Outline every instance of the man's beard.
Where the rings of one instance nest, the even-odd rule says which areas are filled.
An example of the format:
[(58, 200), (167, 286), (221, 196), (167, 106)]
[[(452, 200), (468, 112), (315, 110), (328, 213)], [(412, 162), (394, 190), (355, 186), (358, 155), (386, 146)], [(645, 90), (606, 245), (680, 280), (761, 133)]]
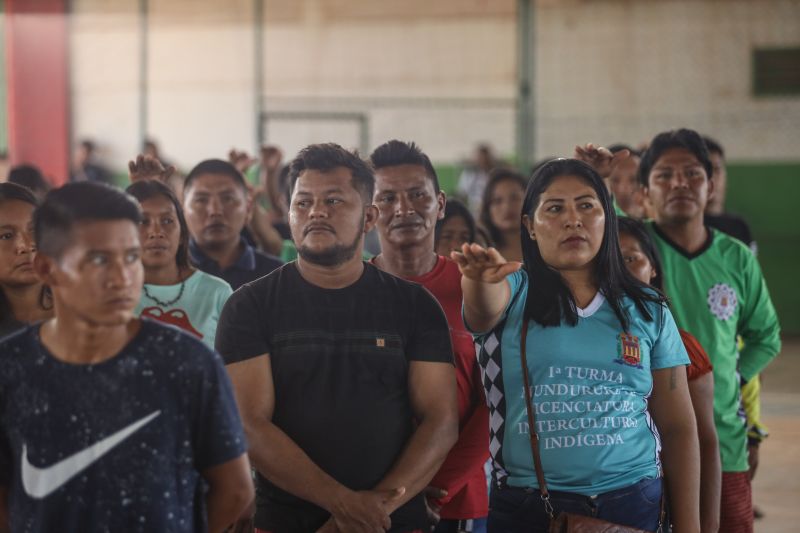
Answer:
[[(313, 251), (305, 246), (298, 247), (297, 251), (299, 256), (309, 263), (325, 267), (333, 267), (338, 266), (352, 259), (360, 247), (362, 237), (362, 233), (358, 232), (354, 240), (350, 245), (338, 244), (321, 251)], [(363, 228), (364, 220), (363, 216), (359, 227)]]

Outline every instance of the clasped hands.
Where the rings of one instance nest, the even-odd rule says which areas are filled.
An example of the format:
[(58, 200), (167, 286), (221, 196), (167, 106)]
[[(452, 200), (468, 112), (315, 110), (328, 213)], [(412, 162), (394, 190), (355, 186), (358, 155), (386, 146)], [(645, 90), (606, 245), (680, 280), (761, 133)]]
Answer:
[(353, 491), (344, 488), (336, 496), (330, 518), (316, 533), (382, 533), (391, 528), (390, 514), (396, 509), (398, 502), (405, 493), (405, 487), (395, 489), (379, 490)]

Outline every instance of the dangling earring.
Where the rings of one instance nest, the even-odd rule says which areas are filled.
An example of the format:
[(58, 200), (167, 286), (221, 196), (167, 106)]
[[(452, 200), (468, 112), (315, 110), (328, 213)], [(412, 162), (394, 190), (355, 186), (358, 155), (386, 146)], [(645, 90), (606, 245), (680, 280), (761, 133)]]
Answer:
[(536, 240), (535, 235), (535, 233), (534, 232), (530, 232), (530, 238), (535, 241)]

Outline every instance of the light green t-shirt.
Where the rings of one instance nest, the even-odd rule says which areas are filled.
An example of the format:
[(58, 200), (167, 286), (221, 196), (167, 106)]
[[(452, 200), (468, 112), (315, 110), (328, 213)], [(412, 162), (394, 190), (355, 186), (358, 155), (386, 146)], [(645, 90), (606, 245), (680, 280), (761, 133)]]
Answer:
[(232, 289), (226, 281), (198, 270), (183, 282), (183, 289), (181, 293), (181, 284), (169, 285), (159, 285), (145, 284), (140, 301), (136, 309), (136, 314), (178, 327), (197, 336), (213, 349), (217, 324), (224, 304), (232, 293)]
[[(707, 352), (713, 365), (714, 388), (714, 414), (719, 440), (723, 472), (742, 472), (748, 470), (746, 424), (740, 414), (740, 376), (748, 380), (759, 374), (780, 351), (779, 322), (757, 259), (746, 246), (737, 240), (710, 228), (709, 242), (697, 253), (690, 255), (671, 241), (651, 222), (647, 226), (661, 255), (665, 291), (671, 302), (671, 309), (679, 327), (695, 336)], [(737, 348), (737, 335), (741, 335), (745, 345), (740, 353)]]

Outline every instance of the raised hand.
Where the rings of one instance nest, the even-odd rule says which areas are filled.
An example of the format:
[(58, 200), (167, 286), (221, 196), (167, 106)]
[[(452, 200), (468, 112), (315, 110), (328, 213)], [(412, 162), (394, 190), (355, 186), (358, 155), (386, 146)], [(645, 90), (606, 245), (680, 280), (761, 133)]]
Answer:
[(136, 159), (128, 162), (129, 178), (132, 183), (144, 180), (156, 180), (166, 182), (176, 170), (175, 166), (171, 165), (164, 167), (158, 159), (148, 155), (138, 154)]
[(283, 155), (281, 151), (277, 146), (271, 145), (263, 145), (260, 150), (261, 164), (266, 171), (271, 173), (279, 170), (282, 160)]
[(240, 173), (245, 174), (249, 168), (253, 166), (257, 162), (256, 159), (250, 157), (246, 151), (239, 151), (235, 149), (231, 149), (228, 154), (228, 160)]
[(387, 509), (406, 492), (404, 488), (385, 490), (347, 491), (340, 497), (332, 514), (336, 525), (340, 531), (358, 533), (380, 533), (391, 528), (391, 520)]
[(460, 252), (456, 251), (451, 252), (451, 259), (456, 262), (463, 276), (472, 280), (485, 283), (500, 283), (505, 277), (521, 268), (522, 262), (508, 262), (494, 247), (484, 248), (477, 244), (464, 243)]
[(582, 147), (578, 145), (575, 148), (574, 158), (578, 159), (590, 165), (604, 178), (608, 178), (619, 163), (630, 157), (630, 151), (626, 149), (613, 154), (606, 148), (596, 146), (590, 142)]

